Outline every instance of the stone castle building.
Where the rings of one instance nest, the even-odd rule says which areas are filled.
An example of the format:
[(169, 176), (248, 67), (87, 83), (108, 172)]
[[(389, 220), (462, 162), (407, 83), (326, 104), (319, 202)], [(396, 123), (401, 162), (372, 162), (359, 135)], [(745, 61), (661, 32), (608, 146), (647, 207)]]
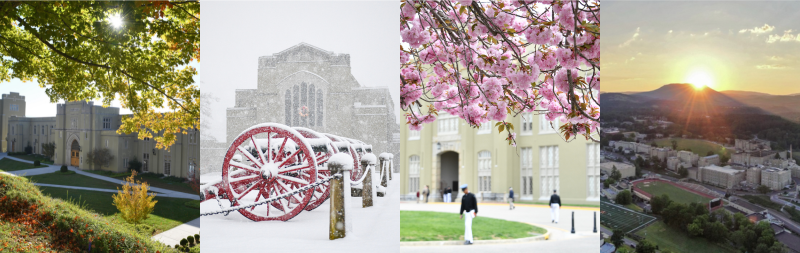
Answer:
[(394, 103), (387, 87), (362, 86), (351, 73), (350, 54), (336, 54), (305, 43), (304, 42), (269, 56), (258, 57), (258, 81), (255, 89), (239, 89), (235, 91), (235, 106), (227, 109), (226, 121), (227, 127), (225, 143), (204, 142), (203, 147), (204, 160), (208, 157), (208, 166), (202, 169), (203, 173), (220, 170), (222, 159), (230, 143), (244, 130), (256, 124), (273, 122), (295, 127), (305, 127), (316, 131), (360, 140), (373, 146), (373, 151), (377, 153), (388, 152), (398, 157), (399, 130), (394, 111)]
[(404, 199), (416, 198), (416, 192), (424, 190), (426, 185), (430, 187), (432, 201), (442, 201), (442, 189), (449, 187), (453, 190), (453, 200), (457, 201), (462, 194), (459, 190), (460, 185), (466, 183), (480, 201), (503, 201), (507, 196), (509, 187), (513, 187), (516, 199), (546, 203), (555, 189), (565, 204), (582, 204), (597, 205), (600, 199), (600, 144), (580, 137), (567, 143), (558, 132), (545, 119), (543, 114), (523, 113), (514, 118), (506, 118), (515, 125), (517, 147), (510, 146), (503, 135), (492, 129), (496, 122), (483, 123), (479, 128), (471, 128), (464, 120), (440, 111), (439, 116), (433, 123), (425, 125), (421, 131), (411, 131), (407, 126), (401, 127), (401, 155), (395, 159), (400, 160), (401, 194)]
[[(24, 117), (25, 115), (26, 104), (25, 103), (25, 97), (20, 95), (16, 92), (11, 92), (8, 94), (2, 94), (2, 99), (0, 99), (0, 136), (7, 136), (10, 131), (8, 121), (12, 117)], [(8, 143), (6, 138), (2, 138), (2, 142), (0, 145), (2, 152), (8, 152), (8, 148), (7, 150)]]
[[(14, 92), (3, 95), (4, 103), (11, 101), (4, 98), (13, 98), (19, 110), (11, 110), (15, 107), (3, 107), (3, 132), (5, 136), (3, 149), (7, 152), (25, 152), (25, 147), (30, 147), (33, 154), (43, 154), (42, 144), (55, 143), (54, 163), (77, 167), (81, 169), (102, 170), (120, 172), (128, 170), (128, 161), (135, 160), (142, 162), (142, 171), (186, 178), (193, 174), (199, 163), (199, 130), (190, 130), (185, 134), (178, 134), (175, 143), (167, 150), (155, 149), (155, 141), (149, 139), (139, 140), (136, 134), (119, 134), (115, 131), (120, 127), (122, 118), (127, 116), (119, 114), (119, 108), (98, 106), (91, 102), (82, 101), (57, 104), (56, 117), (25, 117), (24, 97)], [(108, 147), (114, 159), (106, 166), (96, 167), (87, 161), (86, 156), (90, 151)]]

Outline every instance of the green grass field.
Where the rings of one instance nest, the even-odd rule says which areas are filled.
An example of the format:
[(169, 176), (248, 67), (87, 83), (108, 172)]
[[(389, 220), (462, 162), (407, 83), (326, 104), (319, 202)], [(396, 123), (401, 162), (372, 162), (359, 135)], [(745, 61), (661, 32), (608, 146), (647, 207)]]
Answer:
[(601, 200), (601, 214), (600, 212), (601, 225), (612, 230), (618, 229), (624, 231), (625, 233), (629, 233), (634, 230), (638, 229), (652, 222), (657, 218), (640, 213), (611, 203), (605, 200)]
[[(158, 174), (150, 173), (143, 174), (139, 174), (134, 178), (137, 180), (148, 183), (150, 186), (155, 187), (187, 193), (194, 194), (198, 194), (191, 187), (188, 183), (171, 181), (170, 180), (162, 179), (162, 175)], [(95, 170), (86, 170), (85, 172), (116, 178), (123, 180), (125, 178), (130, 176), (131, 172), (119, 173), (114, 173), (109, 171)]]
[(662, 251), (668, 249), (674, 252), (738, 252), (733, 249), (728, 248), (709, 242), (702, 238), (695, 238), (689, 237), (686, 233), (667, 226), (662, 221), (658, 221), (636, 232), (637, 235), (645, 237), (649, 241), (655, 243)]
[[(723, 154), (730, 157), (730, 151), (722, 146), (708, 141), (696, 139), (690, 139), (674, 138), (674, 140), (677, 140), (678, 150), (682, 150), (687, 148), (692, 150), (692, 152), (701, 156), (707, 156), (708, 151), (712, 151), (717, 154)], [(672, 143), (670, 138), (666, 138), (664, 139), (660, 139), (654, 140), (659, 147), (672, 147)]]
[(32, 176), (26, 176), (31, 182), (72, 186), (74, 186), (107, 189), (116, 189), (122, 185), (78, 174), (72, 171), (65, 173), (58, 171), (57, 172)]
[(33, 154), (29, 154), (31, 155), (9, 155), (16, 158), (25, 159), (23, 160), (33, 161), (37, 160), (42, 161), (40, 162), (44, 164), (48, 164), (52, 165), (53, 163), (53, 161), (43, 155)]
[(7, 171), (13, 171), (29, 169), (35, 168), (39, 168), (48, 167), (44, 165), (36, 166), (32, 164), (18, 161), (6, 158), (2, 158), (1, 160), (0, 158), (0, 170)]
[[(432, 241), (455, 240), (464, 240), (464, 220), (460, 219), (458, 214), (454, 213), (447, 213), (424, 211), (400, 211), (400, 231), (401, 241)], [(473, 221), (472, 228), (474, 240), (509, 239), (530, 237), (543, 234), (547, 231), (542, 228), (523, 223), (483, 217), (479, 215)]]
[(651, 182), (647, 187), (644, 183), (637, 184), (637, 187), (654, 196), (660, 196), (663, 194), (669, 195), (670, 199), (678, 203), (688, 204), (690, 203), (697, 202), (708, 203), (711, 199), (696, 194), (677, 187), (667, 183), (661, 182)]
[[(198, 209), (187, 207), (185, 203), (191, 200), (180, 198), (157, 197), (153, 200), (157, 201), (154, 212), (145, 220), (141, 223), (150, 225), (156, 229), (155, 233), (159, 233), (177, 226), (181, 224), (195, 219), (199, 217), (199, 213)], [(126, 223), (115, 215), (118, 211), (114, 205), (112, 197), (113, 193), (59, 188), (47, 187), (39, 187), (42, 192), (50, 197), (67, 200), (70, 199), (80, 204), (84, 209), (91, 210), (105, 216), (110, 219), (118, 219), (121, 225)]]

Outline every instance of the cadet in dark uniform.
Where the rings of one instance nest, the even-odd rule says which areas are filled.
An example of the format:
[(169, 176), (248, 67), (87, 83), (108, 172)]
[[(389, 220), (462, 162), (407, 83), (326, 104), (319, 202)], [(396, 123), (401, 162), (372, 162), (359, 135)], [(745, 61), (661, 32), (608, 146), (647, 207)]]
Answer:
[(549, 201), (551, 208), (551, 216), (552, 222), (557, 224), (559, 220), (559, 210), (561, 206), (561, 204), (560, 197), (556, 194), (556, 190), (553, 190), (553, 195), (551, 195), (550, 202)]
[(465, 246), (473, 243), (472, 229), (471, 228), (472, 223), (472, 219), (477, 216), (478, 210), (477, 205), (477, 201), (474, 195), (467, 190), (467, 184), (464, 184), (460, 187), (464, 194), (461, 205), (460, 214), (460, 218), (464, 219), (464, 212), (467, 213), (465, 221)]

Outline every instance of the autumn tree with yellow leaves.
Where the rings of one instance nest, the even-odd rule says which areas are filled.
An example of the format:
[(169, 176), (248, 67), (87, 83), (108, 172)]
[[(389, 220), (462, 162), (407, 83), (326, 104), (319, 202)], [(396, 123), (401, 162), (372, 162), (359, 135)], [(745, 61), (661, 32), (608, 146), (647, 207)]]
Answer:
[(136, 171), (132, 171), (132, 175), (126, 178), (121, 190), (118, 189), (118, 193), (113, 195), (113, 205), (116, 206), (119, 211), (122, 218), (129, 223), (137, 224), (142, 220), (147, 219), (149, 214), (153, 212), (155, 204), (159, 201), (152, 200), (156, 197), (155, 193), (148, 194), (149, 187), (147, 183), (135, 179)]
[(52, 103), (62, 100), (69, 101), (101, 100), (104, 106), (109, 106), (113, 100), (118, 99), (122, 107), (131, 110), (133, 115), (123, 118), (118, 133), (138, 133), (139, 139), (150, 138), (156, 141), (158, 148), (166, 149), (175, 142), (177, 134), (199, 126), (200, 110), (200, 91), (193, 78), (199, 73), (190, 63), (200, 61), (200, 3), (195, 0), (179, 1), (59, 1), (55, 2), (33, 1), (18, 1), (0, 2), (0, 82), (7, 82), (13, 79), (36, 82), (45, 90)]

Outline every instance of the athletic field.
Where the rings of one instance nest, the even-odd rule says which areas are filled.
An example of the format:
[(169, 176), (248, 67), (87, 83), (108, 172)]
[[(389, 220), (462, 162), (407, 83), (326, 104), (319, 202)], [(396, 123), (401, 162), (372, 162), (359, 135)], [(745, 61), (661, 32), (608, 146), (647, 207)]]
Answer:
[[(722, 146), (709, 141), (698, 139), (690, 139), (674, 138), (677, 142), (678, 150), (682, 150), (687, 148), (692, 150), (692, 152), (701, 156), (702, 157), (707, 155), (708, 151), (711, 151), (717, 154), (724, 154), (730, 156), (730, 150), (728, 150)], [(654, 140), (656, 144), (660, 147), (672, 147), (672, 140), (674, 139), (667, 138), (663, 139), (658, 139)]]
[(688, 204), (694, 202), (700, 202), (706, 204), (712, 199), (692, 192), (685, 189), (680, 188), (669, 183), (661, 181), (651, 181), (649, 182), (639, 182), (635, 184), (638, 188), (647, 193), (653, 196), (660, 196), (663, 194), (667, 194), (672, 201), (679, 203)]
[(627, 233), (631, 233), (648, 225), (657, 219), (656, 218), (648, 215), (643, 214), (609, 202), (605, 200), (601, 200), (601, 223), (612, 230), (619, 229)]

